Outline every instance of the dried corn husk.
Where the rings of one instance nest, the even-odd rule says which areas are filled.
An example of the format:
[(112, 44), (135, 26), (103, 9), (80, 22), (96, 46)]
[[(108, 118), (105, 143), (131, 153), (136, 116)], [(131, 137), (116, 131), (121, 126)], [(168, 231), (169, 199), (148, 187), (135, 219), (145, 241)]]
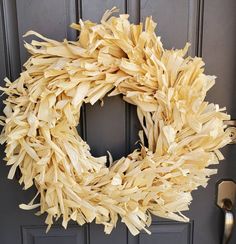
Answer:
[[(11, 167), (8, 177), (12, 179), (18, 166), (21, 172), (20, 182), (26, 189), (35, 184), (40, 198), (39, 203), (34, 203), (34, 198), (28, 205), (20, 204), (21, 209), (30, 209), (39, 208), (38, 214), (47, 213), (46, 223), (49, 227), (60, 217), (64, 218), (62, 224), (65, 228), (71, 219), (81, 225), (93, 221), (104, 226), (108, 235), (116, 225), (119, 216), (133, 235), (137, 235), (141, 230), (149, 231), (145, 228), (151, 224), (151, 214), (179, 221), (189, 221), (181, 212), (188, 210), (192, 199), (191, 192), (201, 186), (206, 186), (210, 175), (215, 174), (217, 170), (206, 168), (212, 164), (217, 164), (223, 157), (219, 149), (230, 142), (230, 136), (225, 131), (223, 121), (230, 118), (219, 106), (205, 101), (206, 92), (214, 85), (215, 76), (204, 75), (204, 64), (201, 58), (185, 57), (189, 44), (183, 50), (166, 50), (154, 31), (156, 25), (149, 16), (144, 24), (136, 25), (129, 23), (127, 15), (111, 17), (116, 8), (105, 12), (100, 24), (87, 21), (72, 25), (73, 29), (81, 30), (78, 41), (54, 41), (30, 30), (25, 36), (34, 35), (42, 40), (24, 44), (31, 56), (24, 65), (25, 69), (14, 83), (6, 79), (6, 88), (1, 88), (7, 96), (4, 109), (5, 117), (1, 117), (3, 128), (0, 143), (6, 142), (6, 161)], [(141, 142), (140, 150), (137, 150), (113, 163), (110, 156), (110, 167), (106, 167), (106, 156), (96, 158), (91, 155), (89, 145), (81, 139), (76, 129), (80, 116), (80, 109), (83, 103), (95, 103), (107, 96), (122, 94), (126, 102), (136, 105), (138, 116), (144, 133), (140, 132)], [(148, 138), (148, 145), (144, 146), (144, 135)]]

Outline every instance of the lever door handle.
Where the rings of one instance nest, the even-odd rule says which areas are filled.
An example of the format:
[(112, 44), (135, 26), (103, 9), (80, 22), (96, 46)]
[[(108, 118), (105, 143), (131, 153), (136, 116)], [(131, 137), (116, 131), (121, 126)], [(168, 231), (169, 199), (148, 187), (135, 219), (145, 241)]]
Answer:
[(222, 244), (228, 244), (231, 236), (232, 235), (232, 231), (234, 226), (234, 216), (232, 210), (233, 205), (231, 200), (229, 199), (223, 199), (222, 202), (222, 209), (224, 213), (224, 230)]
[(218, 183), (217, 200), (217, 204), (219, 208), (221, 208), (224, 214), (224, 223), (223, 227), (224, 227), (223, 233), (222, 244), (228, 244), (233, 230), (234, 224), (234, 215), (232, 211), (233, 208), (235, 203), (236, 193), (236, 183), (232, 180), (223, 180)]

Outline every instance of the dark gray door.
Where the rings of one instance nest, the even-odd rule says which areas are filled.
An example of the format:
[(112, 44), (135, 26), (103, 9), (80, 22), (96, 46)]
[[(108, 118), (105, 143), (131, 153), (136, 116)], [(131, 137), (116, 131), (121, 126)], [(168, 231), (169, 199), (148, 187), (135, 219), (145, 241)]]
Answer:
[[(70, 23), (76, 21), (80, 18), (98, 21), (105, 10), (114, 6), (119, 7), (121, 13), (128, 12), (132, 21), (138, 22), (150, 14), (158, 24), (158, 29), (166, 48), (174, 47), (178, 48), (183, 47), (186, 41), (193, 43), (189, 54), (203, 56), (206, 63), (207, 73), (218, 75), (217, 83), (210, 93), (208, 99), (227, 107), (229, 113), (236, 119), (236, 106), (234, 101), (236, 90), (236, 0), (101, 0), (0, 0), (0, 78), (2, 83), (5, 76), (15, 79), (19, 75), (21, 68), (27, 57), (23, 44), (22, 36), (27, 30), (32, 29), (52, 38), (60, 40), (64, 38), (75, 39), (75, 32), (68, 27)], [(53, 227), (47, 235), (45, 232), (44, 217), (35, 217), (32, 212), (20, 210), (17, 206), (23, 202), (28, 202), (33, 195), (34, 190), (22, 191), (16, 179), (12, 181), (7, 180), (8, 168), (1, 161), (0, 172), (0, 244), (86, 244), (103, 244), (107, 243), (118, 244), (191, 244), (220, 244), (223, 226), (223, 217), (221, 211), (215, 206), (216, 182), (223, 178), (236, 179), (236, 146), (231, 145), (224, 149), (226, 160), (220, 164), (218, 174), (211, 179), (206, 189), (202, 188), (193, 193), (193, 202), (188, 215), (191, 219), (191, 223), (181, 223), (155, 218), (150, 228), (152, 236), (143, 233), (135, 237), (129, 234), (125, 226), (119, 223), (116, 229), (108, 236), (103, 233), (103, 227), (93, 224), (81, 227), (73, 224), (66, 230), (62, 229), (59, 224)], [(83, 112), (83, 122), (81, 128), (83, 135), (91, 146), (94, 155), (103, 155), (108, 149), (117, 158), (132, 151), (139, 127), (134, 108), (124, 103), (119, 97), (106, 99), (104, 108), (98, 105), (92, 106), (86, 106)], [(236, 243), (236, 234), (235, 232), (230, 243)], [(1, 147), (1, 159), (5, 156)], [(1, 111), (4, 106), (1, 102)]]

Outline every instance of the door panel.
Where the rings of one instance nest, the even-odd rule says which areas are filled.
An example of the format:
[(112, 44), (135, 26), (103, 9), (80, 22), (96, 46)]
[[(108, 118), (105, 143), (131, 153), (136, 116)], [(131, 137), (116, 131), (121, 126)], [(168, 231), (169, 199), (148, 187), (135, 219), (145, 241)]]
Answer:
[(192, 242), (193, 232), (193, 226), (191, 222), (189, 223), (176, 223), (172, 221), (163, 221), (157, 220), (159, 221), (153, 221), (152, 225), (148, 228), (152, 233), (152, 235), (147, 234), (146, 232), (142, 231), (138, 236), (134, 237), (130, 234), (129, 233), (128, 243), (131, 244), (137, 244), (135, 243), (142, 244), (170, 244), (174, 243), (189, 244), (194, 243)]
[[(94, 105), (86, 104), (84, 113), (85, 121), (86, 125), (84, 138), (86, 138), (91, 148), (92, 152), (95, 156), (99, 156), (106, 155), (108, 150), (116, 160), (126, 153), (126, 133), (125, 129), (126, 121), (126, 105), (121, 97), (115, 96), (117, 97), (108, 97), (104, 99), (104, 106), (101, 107), (100, 101)], [(95, 0), (89, 1), (84, 0), (82, 3), (82, 19), (91, 19), (92, 21), (99, 22), (105, 9), (110, 9), (114, 6), (117, 6), (121, 12), (125, 12), (125, 0), (105, 1), (99, 1)]]
[(45, 234), (45, 227), (43, 226), (23, 226), (22, 229), (22, 243), (27, 244), (53, 244), (51, 243), (60, 244), (66, 244), (64, 243), (76, 244), (87, 243), (85, 242), (86, 238), (86, 226), (78, 228), (75, 224), (75, 226), (70, 226), (67, 230), (63, 230), (65, 229), (61, 227), (52, 227), (52, 228), (49, 233)]
[(179, 224), (174, 223), (170, 223), (166, 222), (168, 223), (159, 223), (153, 224), (150, 228), (151, 233), (152, 231), (152, 237), (146, 233), (142, 232), (139, 236), (139, 243), (142, 244), (150, 244), (154, 243), (159, 244), (166, 244), (173, 243), (190, 244), (191, 242), (191, 225), (188, 223), (177, 223)]
[[(219, 0), (213, 1), (204, 1), (202, 26), (200, 28), (201, 35), (199, 46), (199, 54), (201, 54), (206, 64), (206, 73), (216, 75), (217, 77), (215, 86), (210, 90), (207, 99), (212, 102), (219, 103), (222, 107), (226, 106), (228, 113), (232, 114), (232, 119), (236, 118), (235, 108), (236, 108), (234, 100), (235, 96), (235, 75), (236, 59), (235, 55), (236, 31), (236, 18), (233, 12), (236, 8), (236, 1), (228, 1), (224, 2)], [(236, 149), (235, 145), (229, 145), (222, 150), (223, 153), (226, 159), (218, 166), (218, 174), (212, 177), (206, 189), (201, 188), (193, 193), (193, 202), (191, 205), (190, 217), (194, 219), (194, 226), (195, 230), (194, 237), (201, 243), (219, 243), (219, 237), (222, 232), (223, 217), (221, 212), (217, 206), (215, 205), (216, 183), (222, 179), (228, 178), (231, 179), (236, 179), (236, 166), (235, 162), (236, 156)], [(236, 230), (234, 229), (233, 237), (230, 243), (236, 243)], [(208, 235), (202, 234), (206, 232), (207, 229)]]
[(64, 38), (73, 39), (75, 38), (75, 31), (69, 27), (70, 24), (76, 21), (76, 4), (75, 0), (42, 0), (38, 1), (32, 0), (34, 1), (16, 1), (16, 5), (17, 23), (19, 39), (21, 65), (23, 65), (29, 55), (24, 47), (24, 41), (29, 42), (33, 37), (21, 38), (28, 30), (33, 30), (42, 34), (50, 38), (62, 41)]
[[(158, 22), (158, 32), (166, 48), (182, 48), (187, 40), (192, 43), (189, 53), (191, 55), (202, 55), (206, 63), (206, 73), (216, 74), (218, 78), (215, 87), (210, 91), (208, 99), (227, 107), (229, 113), (236, 119), (236, 107), (233, 100), (234, 98), (236, 70), (236, 54), (235, 50), (236, 36), (236, 18), (235, 14), (236, 0), (228, 0), (224, 2), (219, 0), (109, 0), (0, 0), (0, 50), (1, 54), (0, 67), (1, 86), (5, 76), (15, 79), (19, 74), (23, 64), (28, 56), (24, 48), (22, 35), (28, 30), (32, 29), (51, 38), (59, 40), (66, 38), (74, 40), (77, 34), (69, 27), (70, 23), (77, 21), (81, 18), (93, 20), (98, 22), (105, 10), (117, 6), (121, 13), (129, 12), (131, 21), (137, 23), (144, 20), (146, 16), (152, 15), (154, 20)], [(155, 218), (150, 228), (152, 235), (141, 232), (139, 236), (134, 237), (130, 234), (124, 224), (119, 221), (117, 226), (111, 235), (105, 235), (101, 225), (92, 224), (81, 227), (72, 223), (65, 231), (58, 222), (46, 235), (44, 222), (45, 216), (38, 217), (33, 215), (34, 211), (24, 211), (17, 208), (20, 203), (30, 201), (34, 194), (34, 189), (27, 191), (22, 191), (16, 179), (12, 181), (7, 180), (8, 169), (2, 161), (0, 168), (0, 244), (21, 244), (45, 244), (52, 243), (63, 244), (67, 243), (76, 244), (83, 244), (87, 243), (96, 244), (106, 243), (141, 244), (170, 244), (174, 243), (189, 244), (193, 243), (210, 244), (220, 243), (223, 221), (221, 212), (215, 204), (216, 182), (223, 178), (236, 179), (236, 147), (232, 144), (223, 150), (226, 160), (218, 166), (219, 174), (212, 177), (206, 189), (201, 188), (193, 193), (193, 201), (187, 214), (191, 219), (190, 223), (181, 223)], [(138, 131), (140, 127), (136, 114), (136, 108), (123, 102), (121, 97), (117, 96), (113, 98), (105, 98), (103, 107), (98, 103), (93, 106), (87, 105), (83, 107), (80, 130), (82, 135), (90, 144), (92, 153), (97, 156), (106, 155), (109, 150), (115, 159), (127, 154), (134, 149)], [(230, 243), (236, 243), (235, 232)], [(4, 156), (4, 147), (1, 147), (2, 159)], [(30, 42), (30, 37), (24, 39)], [(0, 106), (2, 112), (3, 106), (2, 102)]]
[(154, 20), (154, 21), (158, 23), (157, 27), (158, 33), (161, 37), (163, 42), (166, 48), (182, 48), (184, 43), (188, 40), (188, 27), (189, 17), (188, 19), (189, 13), (189, 1), (187, 0), (171, 1), (173, 0), (141, 0), (141, 7), (140, 11), (141, 15), (141, 21), (144, 21), (147, 16), (152, 15)]
[[(0, 74), (1, 79), (6, 76), (6, 58), (5, 60), (6, 55), (5, 51), (4, 34), (4, 27), (2, 23), (2, 21), (1, 21), (0, 30), (0, 52), (2, 57), (1, 61)], [(0, 12), (0, 20), (2, 20), (3, 20), (3, 14), (1, 10)]]

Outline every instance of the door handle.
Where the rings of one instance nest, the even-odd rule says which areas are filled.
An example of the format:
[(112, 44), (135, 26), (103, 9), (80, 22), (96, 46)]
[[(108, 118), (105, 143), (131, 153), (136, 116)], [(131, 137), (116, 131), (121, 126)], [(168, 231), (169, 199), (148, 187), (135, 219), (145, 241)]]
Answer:
[(222, 209), (224, 212), (224, 230), (222, 244), (228, 244), (231, 236), (232, 235), (232, 231), (234, 226), (234, 216), (232, 210), (233, 205), (230, 199), (223, 199), (223, 205)]
[(230, 240), (232, 233), (234, 225), (234, 215), (232, 211), (234, 205), (236, 194), (236, 184), (234, 181), (230, 180), (224, 180), (219, 183), (218, 184), (217, 203), (218, 207), (220, 207), (224, 213), (224, 225), (223, 227), (224, 229), (222, 241), (222, 244), (228, 244)]

